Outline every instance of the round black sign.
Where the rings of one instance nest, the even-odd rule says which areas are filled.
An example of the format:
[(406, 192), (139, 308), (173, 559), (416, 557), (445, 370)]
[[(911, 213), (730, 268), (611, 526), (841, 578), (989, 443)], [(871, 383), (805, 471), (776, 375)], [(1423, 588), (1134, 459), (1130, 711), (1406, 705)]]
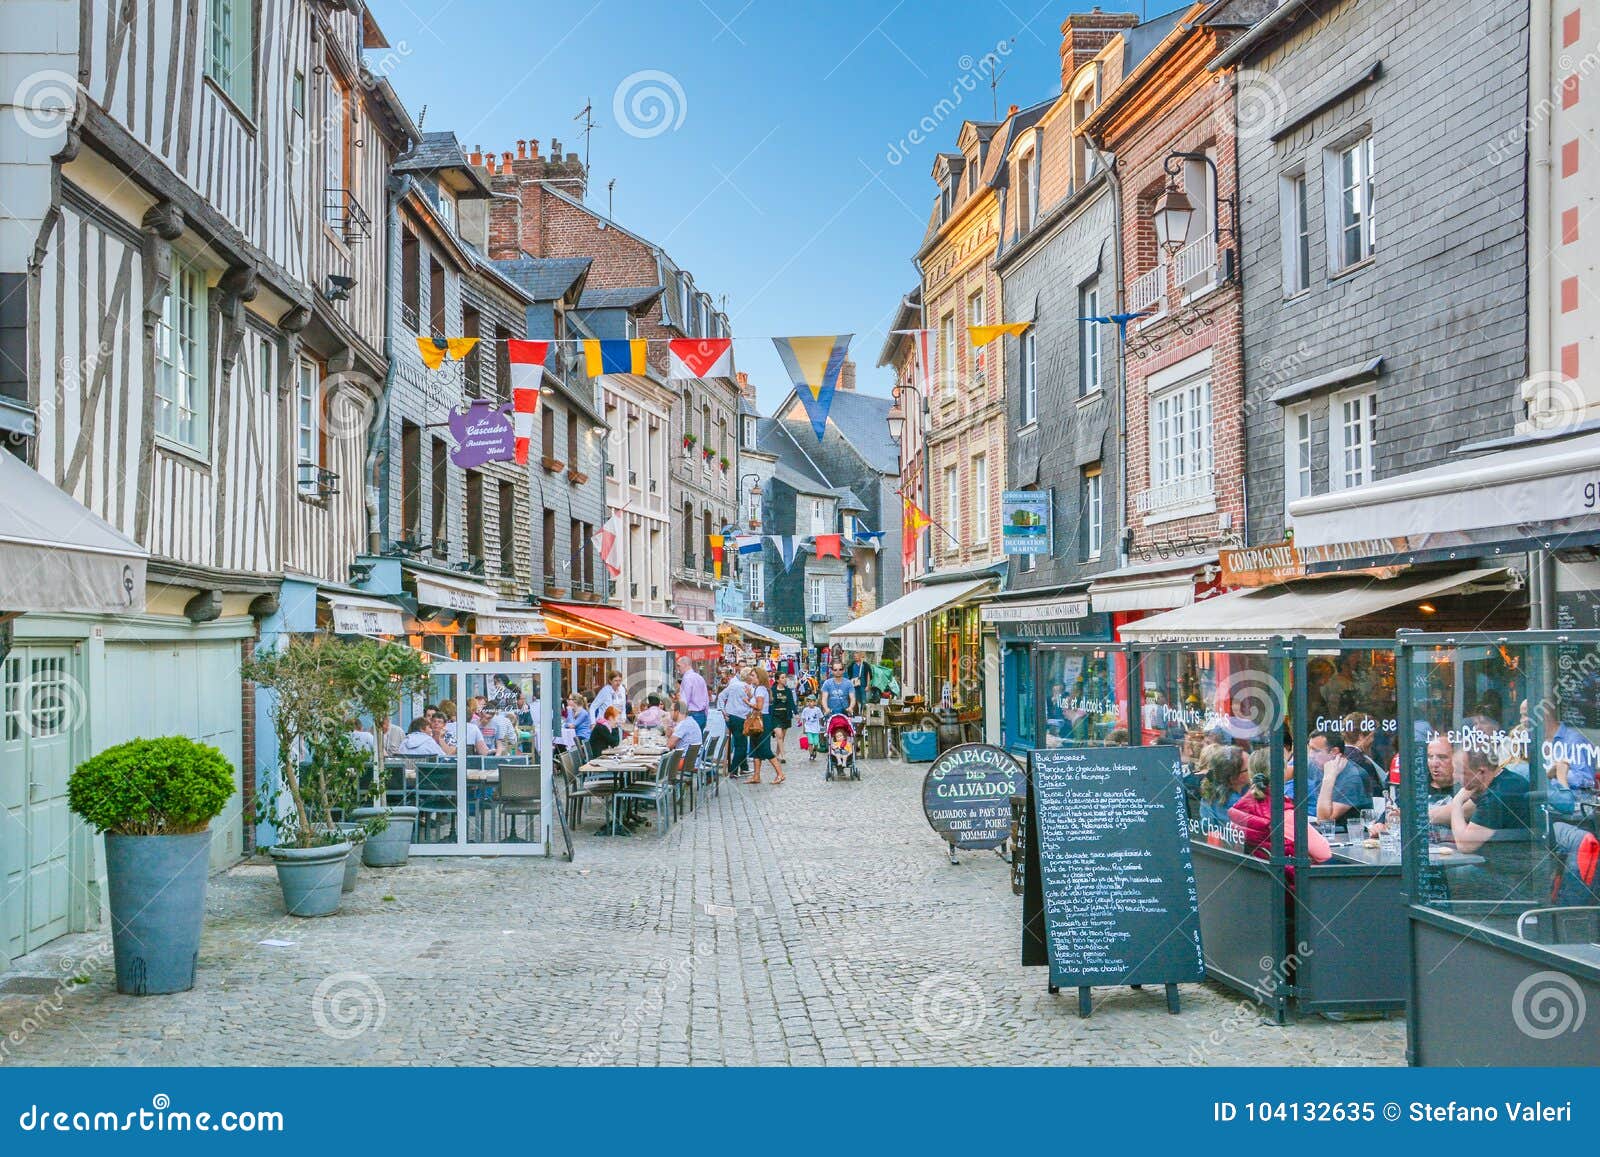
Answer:
[(1026, 792), (1025, 772), (1017, 760), (1001, 748), (984, 744), (963, 744), (944, 751), (929, 768), (923, 784), (923, 803), (926, 817), (933, 829), (955, 848), (978, 850), (998, 847), (1009, 837), (1011, 825), (1010, 796)]

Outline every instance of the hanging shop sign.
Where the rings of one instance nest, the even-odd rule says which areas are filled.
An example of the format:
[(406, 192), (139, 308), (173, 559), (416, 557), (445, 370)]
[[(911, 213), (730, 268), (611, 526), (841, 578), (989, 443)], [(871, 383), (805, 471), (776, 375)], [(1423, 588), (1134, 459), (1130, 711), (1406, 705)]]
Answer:
[(510, 407), (499, 407), (489, 399), (476, 399), (464, 407), (456, 407), (450, 411), (448, 425), (455, 444), (450, 453), (451, 461), (460, 468), (471, 469), (492, 462), (511, 461), (515, 456), (516, 430)]
[(1004, 553), (1008, 555), (1048, 555), (1052, 553), (1053, 490), (1005, 490), (1002, 500), (1002, 538)]
[(475, 616), (475, 634), (486, 636), (515, 637), (547, 635), (546, 625), (542, 615), (534, 613), (501, 613), (491, 614), (479, 614)]
[(963, 744), (944, 751), (927, 770), (923, 786), (923, 807), (930, 826), (945, 840), (957, 849), (991, 849), (999, 846), (1011, 835), (1011, 796), (1026, 793), (1026, 775), (1021, 765), (1005, 749), (985, 744)]
[[(1405, 540), (1387, 539), (1372, 539), (1359, 542), (1334, 544), (1315, 547), (1297, 547), (1290, 541), (1219, 551), (1222, 586), (1252, 588), (1279, 584), (1307, 577), (1315, 569), (1347, 560), (1377, 557), (1402, 552)], [(1404, 568), (1379, 567), (1340, 573), (1369, 575), (1379, 578), (1393, 578)]]

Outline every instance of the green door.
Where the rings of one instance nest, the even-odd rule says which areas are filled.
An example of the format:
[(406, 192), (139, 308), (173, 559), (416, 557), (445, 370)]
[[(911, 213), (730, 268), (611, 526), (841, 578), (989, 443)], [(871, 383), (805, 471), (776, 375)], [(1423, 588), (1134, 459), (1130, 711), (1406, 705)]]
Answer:
[(28, 646), (12, 649), (0, 667), (0, 837), (0, 866), (4, 890), (0, 897), (0, 945), (11, 958), (26, 953), (69, 931), (72, 877), (70, 869), (74, 824), (67, 805), (67, 783), (73, 767), (75, 737), (82, 724), (86, 700), (77, 677), (76, 655), (71, 647)]

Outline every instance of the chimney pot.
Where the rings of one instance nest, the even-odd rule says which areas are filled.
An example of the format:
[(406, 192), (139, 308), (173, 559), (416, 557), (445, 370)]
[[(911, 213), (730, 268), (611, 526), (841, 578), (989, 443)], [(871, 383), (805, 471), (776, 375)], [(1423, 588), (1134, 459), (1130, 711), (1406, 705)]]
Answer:
[(503, 152), (502, 157), (503, 162), (507, 169), (511, 167), (513, 160), (513, 153), (508, 150)]
[(536, 160), (539, 156), (539, 143), (538, 139), (530, 138), (529, 143), (530, 156)]
[(475, 146), (474, 150), (468, 154), (468, 158), (469, 164), (476, 167), (482, 165), (483, 161), (481, 148)]
[(482, 160), (491, 176), (497, 172), (496, 160), (492, 154), (488, 154)]
[(580, 162), (579, 154), (575, 152), (568, 152), (566, 158), (568, 165), (578, 165)]
[(527, 155), (527, 144), (526, 140), (520, 139), (516, 142), (517, 146), (517, 155), (518, 159), (526, 159)]
[(556, 138), (552, 138), (550, 148), (550, 152), (552, 159), (559, 160), (561, 153), (561, 142)]

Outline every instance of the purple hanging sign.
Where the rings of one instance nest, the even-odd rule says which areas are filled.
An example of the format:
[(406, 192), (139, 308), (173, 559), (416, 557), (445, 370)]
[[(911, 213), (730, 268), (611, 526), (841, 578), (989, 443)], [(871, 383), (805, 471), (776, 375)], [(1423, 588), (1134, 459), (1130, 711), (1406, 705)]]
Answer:
[(515, 434), (513, 417), (509, 406), (499, 408), (489, 399), (475, 399), (466, 407), (452, 408), (449, 417), (449, 427), (456, 444), (451, 453), (451, 461), (460, 468), (475, 468), (489, 462), (510, 461), (515, 458)]

